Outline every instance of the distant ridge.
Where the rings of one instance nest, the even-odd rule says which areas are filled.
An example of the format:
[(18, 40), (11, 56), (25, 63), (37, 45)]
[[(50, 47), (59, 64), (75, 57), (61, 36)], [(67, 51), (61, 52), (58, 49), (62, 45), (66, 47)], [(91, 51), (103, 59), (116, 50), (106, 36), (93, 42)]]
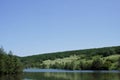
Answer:
[(46, 53), (35, 54), (33, 55), (23, 56), (26, 57), (37, 56), (47, 54), (52, 54), (56, 53), (54, 54), (59, 53), (67, 52), (78, 51), (85, 50), (98, 49), (108, 48), (115, 47), (120, 47), (120, 46), (106, 46), (108, 47), (104, 47), (92, 48), (80, 49), (75, 50), (71, 50), (59, 51)]

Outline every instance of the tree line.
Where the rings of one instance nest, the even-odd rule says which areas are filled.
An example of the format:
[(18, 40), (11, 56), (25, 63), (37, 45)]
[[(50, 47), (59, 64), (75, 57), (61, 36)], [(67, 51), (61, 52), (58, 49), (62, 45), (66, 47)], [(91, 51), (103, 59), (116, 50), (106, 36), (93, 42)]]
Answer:
[(23, 68), (23, 66), (21, 62), (17, 56), (13, 55), (12, 51), (9, 51), (8, 53), (4, 51), (4, 50), (1, 46), (0, 51), (0, 74), (13, 74), (22, 72)]
[[(108, 56), (115, 55), (120, 55), (120, 46), (115, 46), (113, 47), (108, 47), (100, 48), (88, 49), (80, 50), (68, 51), (62, 52), (50, 53), (46, 54), (36, 55), (31, 56), (23, 57), (20, 58), (23, 64), (24, 64), (24, 68), (47, 68), (62, 69), (79, 70), (119, 70), (120, 68), (120, 58), (116, 59), (117, 60), (107, 58)], [(63, 63), (65, 62), (59, 63), (61, 62), (57, 62), (54, 64), (50, 64), (48, 65), (44, 64), (45, 59), (46, 60), (50, 60), (53, 61), (51, 60), (62, 59), (70, 56), (73, 55), (79, 56), (79, 59), (71, 61), (72, 62), (67, 62)], [(82, 56), (83, 55), (85, 56)], [(77, 62), (79, 63), (76, 63)]]
[[(61, 69), (74, 70), (120, 70), (120, 56), (119, 59), (115, 62), (110, 61), (112, 60), (106, 59), (108, 60), (103, 60), (99, 57), (94, 58), (91, 62), (85, 61), (80, 61), (80, 59), (78, 64), (76, 64), (76, 61), (68, 62), (64, 63), (60, 63), (58, 62), (52, 65), (49, 65), (49, 68), (57, 69)], [(48, 68), (47, 65), (43, 64), (42, 64), (40, 68)]]
[[(0, 51), (0, 74), (13, 74), (22, 72), (24, 68), (44, 68), (61, 69), (78, 70), (120, 70), (120, 46), (116, 46), (114, 47), (110, 47), (98, 48), (90, 49), (78, 50), (70, 51), (60, 52), (52, 53), (37, 55), (30, 56), (24, 57), (20, 57), (13, 55), (12, 51), (10, 51), (7, 53), (1, 46)], [(52, 61), (56, 61), (57, 59), (61, 59), (61, 60), (67, 57), (68, 58), (74, 55), (78, 56), (78, 58), (69, 62), (59, 62), (59, 61), (52, 64)], [(43, 62), (47, 60), (50, 60), (51, 63), (50, 64), (46, 64)], [(108, 58), (113, 55), (116, 58)]]

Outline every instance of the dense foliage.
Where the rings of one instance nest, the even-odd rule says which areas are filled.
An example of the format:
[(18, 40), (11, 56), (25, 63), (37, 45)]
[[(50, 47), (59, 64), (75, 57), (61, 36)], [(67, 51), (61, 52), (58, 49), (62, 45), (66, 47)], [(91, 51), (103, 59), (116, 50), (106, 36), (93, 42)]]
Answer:
[(3, 48), (0, 48), (0, 74), (11, 74), (18, 73), (22, 72), (22, 65), (20, 61), (17, 57), (17, 56), (12, 55), (12, 52), (11, 51), (8, 53), (5, 52)]
[[(53, 68), (62, 69), (79, 70), (119, 70), (120, 68), (120, 46), (114, 46), (116, 47), (112, 47), (96, 48), (92, 49), (78, 50), (70, 51), (60, 52), (44, 54), (39, 55), (35, 55), (31, 56), (23, 57), (20, 58), (23, 63), (25, 68)], [(72, 56), (73, 58), (70, 57)]]
[(18, 73), (22, 72), (23, 68), (46, 68), (61, 69), (78, 70), (120, 70), (120, 46), (116, 46), (114, 47), (95, 48), (93, 49), (77, 50), (71, 51), (60, 52), (44, 54), (30, 56), (24, 57), (19, 57), (12, 55), (12, 52), (6, 53), (3, 48), (0, 48), (0, 74), (11, 74)]

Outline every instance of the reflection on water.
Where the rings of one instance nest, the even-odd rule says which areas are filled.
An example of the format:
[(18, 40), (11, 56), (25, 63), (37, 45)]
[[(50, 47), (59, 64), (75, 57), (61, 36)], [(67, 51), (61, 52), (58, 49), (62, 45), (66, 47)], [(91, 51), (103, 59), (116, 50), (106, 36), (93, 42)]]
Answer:
[(98, 72), (88, 73), (90, 72), (86, 73), (88, 72), (83, 73), (71, 72), (24, 72), (26, 73), (15, 75), (0, 75), (0, 80), (120, 80), (120, 73), (104, 73)]
[(24, 77), (24, 79), (28, 79), (32, 80), (30, 79), (35, 80), (120, 80), (120, 73), (67, 73), (63, 72), (65, 73), (61, 72), (62, 73), (56, 72), (47, 72), (49, 73), (45, 72), (41, 72), (43, 73), (24, 73), (23, 79)]
[(0, 80), (22, 80), (22, 74), (16, 74), (18, 75), (14, 74), (15, 75), (11, 74), (13, 75), (0, 75)]

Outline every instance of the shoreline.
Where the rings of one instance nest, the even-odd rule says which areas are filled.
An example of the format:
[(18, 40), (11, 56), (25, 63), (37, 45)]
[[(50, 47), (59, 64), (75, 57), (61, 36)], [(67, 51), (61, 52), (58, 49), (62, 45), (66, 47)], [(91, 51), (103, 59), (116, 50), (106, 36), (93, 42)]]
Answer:
[(28, 69), (24, 69), (23, 72), (73, 72), (86, 73), (97, 73), (95, 72), (99, 73), (97, 72), (102, 73), (120, 73), (120, 70), (71, 70), (57, 69), (41, 69), (35, 68), (32, 68)]

